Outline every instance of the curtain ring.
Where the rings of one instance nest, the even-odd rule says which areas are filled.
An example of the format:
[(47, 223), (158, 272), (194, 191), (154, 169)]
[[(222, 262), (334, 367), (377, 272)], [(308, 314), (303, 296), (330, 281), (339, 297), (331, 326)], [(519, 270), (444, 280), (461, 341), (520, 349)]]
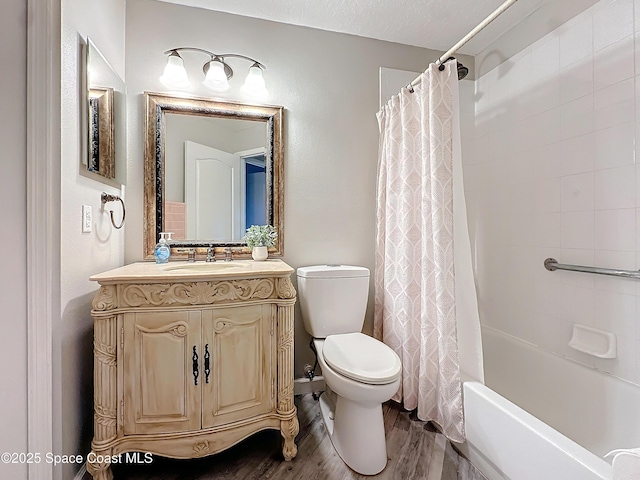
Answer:
[(103, 206), (109, 202), (117, 201), (121, 202), (123, 215), (120, 225), (116, 225), (114, 218), (114, 211), (110, 209), (110, 217), (113, 227), (117, 229), (121, 229), (124, 225), (126, 215), (126, 211), (125, 204), (123, 200), (120, 196), (107, 194), (104, 191), (101, 195), (101, 201)]

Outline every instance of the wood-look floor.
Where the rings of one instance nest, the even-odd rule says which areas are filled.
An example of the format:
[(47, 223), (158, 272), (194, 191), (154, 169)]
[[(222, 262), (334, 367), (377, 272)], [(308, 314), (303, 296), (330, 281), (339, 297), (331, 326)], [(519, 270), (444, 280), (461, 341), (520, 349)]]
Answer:
[(278, 431), (266, 431), (258, 433), (226, 451), (205, 458), (193, 460), (175, 460), (157, 457), (149, 465), (117, 465), (113, 467), (115, 480), (336, 480), (356, 479), (395, 480), (484, 480), (483, 476), (463, 457), (459, 456), (443, 435), (437, 433), (430, 423), (422, 422), (393, 402), (384, 405), (385, 428), (387, 441), (388, 465), (379, 475), (367, 477), (357, 474), (347, 467), (334, 450), (323, 424), (318, 403), (309, 395), (296, 398), (301, 431), (296, 439), (299, 454), (290, 462), (283, 461), (281, 451), (281, 437)]

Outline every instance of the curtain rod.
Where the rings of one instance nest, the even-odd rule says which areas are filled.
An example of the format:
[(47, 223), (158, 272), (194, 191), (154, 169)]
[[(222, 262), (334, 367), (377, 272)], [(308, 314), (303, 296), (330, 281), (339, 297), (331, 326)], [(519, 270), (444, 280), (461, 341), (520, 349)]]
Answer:
[[(450, 49), (442, 55), (434, 62), (437, 66), (441, 66), (447, 61), (449, 57), (470, 40), (478, 33), (482, 30), (511, 6), (519, 0), (508, 0), (495, 10), (484, 20)], [(418, 85), (420, 77), (415, 78), (408, 87), (412, 87)]]

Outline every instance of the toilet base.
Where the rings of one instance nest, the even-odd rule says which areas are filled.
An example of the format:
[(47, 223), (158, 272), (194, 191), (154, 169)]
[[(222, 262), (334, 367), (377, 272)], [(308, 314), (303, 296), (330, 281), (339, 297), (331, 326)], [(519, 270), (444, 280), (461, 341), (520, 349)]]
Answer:
[(363, 475), (374, 475), (379, 473), (385, 468), (387, 461), (387, 456), (383, 417), (381, 404), (363, 404), (337, 395), (328, 388), (326, 392), (321, 396), (319, 402), (323, 420), (330, 438), (335, 449), (342, 459), (351, 469)]

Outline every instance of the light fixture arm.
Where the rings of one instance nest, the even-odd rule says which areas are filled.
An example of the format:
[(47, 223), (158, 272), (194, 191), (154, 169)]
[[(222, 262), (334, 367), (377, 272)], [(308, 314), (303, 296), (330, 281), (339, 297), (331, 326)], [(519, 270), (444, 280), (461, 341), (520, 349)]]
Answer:
[(193, 51), (203, 53), (211, 57), (211, 59), (216, 58), (222, 59), (231, 57), (232, 58), (241, 58), (252, 62), (261, 68), (261, 69), (266, 70), (266, 66), (254, 59), (243, 55), (237, 54), (218, 54), (211, 52), (207, 50), (196, 47), (177, 47), (164, 52), (165, 55), (169, 55), (172, 53), (182, 51)]

